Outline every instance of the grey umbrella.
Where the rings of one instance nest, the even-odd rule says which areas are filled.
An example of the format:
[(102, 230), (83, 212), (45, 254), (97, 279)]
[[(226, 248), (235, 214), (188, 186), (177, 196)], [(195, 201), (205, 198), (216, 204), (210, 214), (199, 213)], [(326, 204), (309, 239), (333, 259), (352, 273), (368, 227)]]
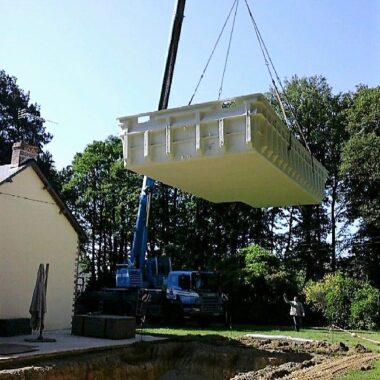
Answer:
[(47, 309), (46, 305), (47, 283), (49, 268), (49, 264), (46, 264), (46, 271), (43, 264), (40, 264), (38, 270), (37, 277), (31, 303), (29, 310), (31, 315), (31, 319), (30, 323), (33, 330), (39, 330), (39, 335), (37, 339), (24, 339), (28, 341), (49, 342), (54, 342), (56, 339), (49, 339), (43, 338), (42, 334), (44, 327), (44, 319)]

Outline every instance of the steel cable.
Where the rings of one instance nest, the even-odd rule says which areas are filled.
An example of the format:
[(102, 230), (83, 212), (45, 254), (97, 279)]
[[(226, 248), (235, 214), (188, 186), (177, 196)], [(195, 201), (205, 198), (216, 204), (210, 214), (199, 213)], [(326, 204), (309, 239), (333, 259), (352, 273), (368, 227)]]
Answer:
[(192, 95), (187, 105), (191, 105), (192, 102), (204, 77), (210, 62), (213, 56), (217, 46), (223, 33), (234, 8), (235, 7), (238, 0), (234, 0), (234, 1), (230, 9), (226, 19), (223, 25), (215, 43), (213, 47), (210, 55), (199, 79)]
[[(311, 156), (311, 163), (314, 170), (313, 156), (308, 143), (305, 137), (301, 127), (298, 122), (298, 118), (296, 113), (291, 104), (286, 94), (286, 92), (271, 58), (265, 43), (262, 37), (247, 0), (245, 0), (246, 6), (257, 37), (262, 54), (270, 76), (278, 99), (283, 113), (285, 112), (282, 103), (281, 99), (272, 71), (272, 69), (274, 73), (282, 91), (286, 101), (289, 109), (294, 119), (294, 123), (299, 131), (301, 137), (305, 145)], [(285, 121), (288, 122), (286, 115), (285, 116)]]
[(230, 34), (228, 46), (226, 54), (224, 66), (222, 75), (221, 82), (218, 94), (218, 100), (220, 100), (221, 92), (222, 94), (224, 80), (227, 64), (230, 52), (231, 43), (235, 25), (236, 18), (239, 2), (239, 0), (237, 0), (234, 14), (233, 21)]

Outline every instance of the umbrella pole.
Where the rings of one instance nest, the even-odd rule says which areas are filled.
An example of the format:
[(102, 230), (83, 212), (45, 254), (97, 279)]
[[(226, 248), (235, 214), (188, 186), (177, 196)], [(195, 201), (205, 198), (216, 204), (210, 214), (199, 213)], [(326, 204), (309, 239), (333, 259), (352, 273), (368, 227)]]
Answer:
[(42, 340), (40, 341), (44, 340), (43, 336), (44, 322), (44, 314), (43, 312), (41, 313), (40, 322), (41, 320), (40, 324), (39, 335), (37, 339), (38, 340)]
[[(41, 310), (40, 325), (40, 330), (39, 335), (37, 339), (39, 340), (43, 340), (44, 320), (44, 314), (46, 314), (42, 311)], [(45, 289), (45, 296), (47, 299), (47, 288), (49, 269), (49, 263), (46, 264), (45, 275), (45, 281), (44, 285)]]

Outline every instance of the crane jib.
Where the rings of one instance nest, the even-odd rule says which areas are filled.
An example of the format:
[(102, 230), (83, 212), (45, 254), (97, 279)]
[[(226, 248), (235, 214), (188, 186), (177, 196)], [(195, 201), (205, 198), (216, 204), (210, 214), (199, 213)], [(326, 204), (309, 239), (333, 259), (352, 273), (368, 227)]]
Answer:
[[(144, 176), (142, 188), (140, 195), (138, 212), (137, 216), (134, 236), (129, 261), (136, 269), (142, 269), (144, 264), (148, 238), (149, 213), (151, 196), (154, 186), (155, 181), (151, 178)], [(168, 105), (175, 64), (176, 60), (183, 19), (186, 0), (177, 0), (176, 9), (172, 24), (172, 29), (167, 56), (162, 84), (158, 110), (166, 109)]]

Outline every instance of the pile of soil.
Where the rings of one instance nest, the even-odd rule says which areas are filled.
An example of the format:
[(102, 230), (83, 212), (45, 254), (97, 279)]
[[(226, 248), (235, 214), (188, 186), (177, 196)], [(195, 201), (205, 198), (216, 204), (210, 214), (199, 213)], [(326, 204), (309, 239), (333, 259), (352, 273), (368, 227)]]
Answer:
[(325, 342), (298, 342), (285, 340), (255, 339), (248, 337), (244, 337), (239, 340), (246, 345), (268, 350), (277, 350), (295, 352), (307, 352), (313, 355), (312, 359), (299, 363), (290, 362), (277, 366), (269, 366), (258, 371), (253, 371), (236, 375), (232, 380), (270, 380), (274, 379), (293, 380), (330, 380), (356, 369), (367, 370), (373, 368), (371, 363), (376, 360), (380, 360), (380, 353), (374, 353), (360, 344), (356, 345), (351, 351), (344, 343), (332, 344)]
[(328, 355), (347, 352), (350, 350), (344, 343), (331, 344), (326, 341), (322, 341), (302, 342), (290, 340), (278, 339), (261, 339), (253, 338), (248, 336), (244, 336), (239, 339), (244, 345), (262, 349), (267, 350), (279, 350), (283, 352), (306, 352), (316, 354)]

